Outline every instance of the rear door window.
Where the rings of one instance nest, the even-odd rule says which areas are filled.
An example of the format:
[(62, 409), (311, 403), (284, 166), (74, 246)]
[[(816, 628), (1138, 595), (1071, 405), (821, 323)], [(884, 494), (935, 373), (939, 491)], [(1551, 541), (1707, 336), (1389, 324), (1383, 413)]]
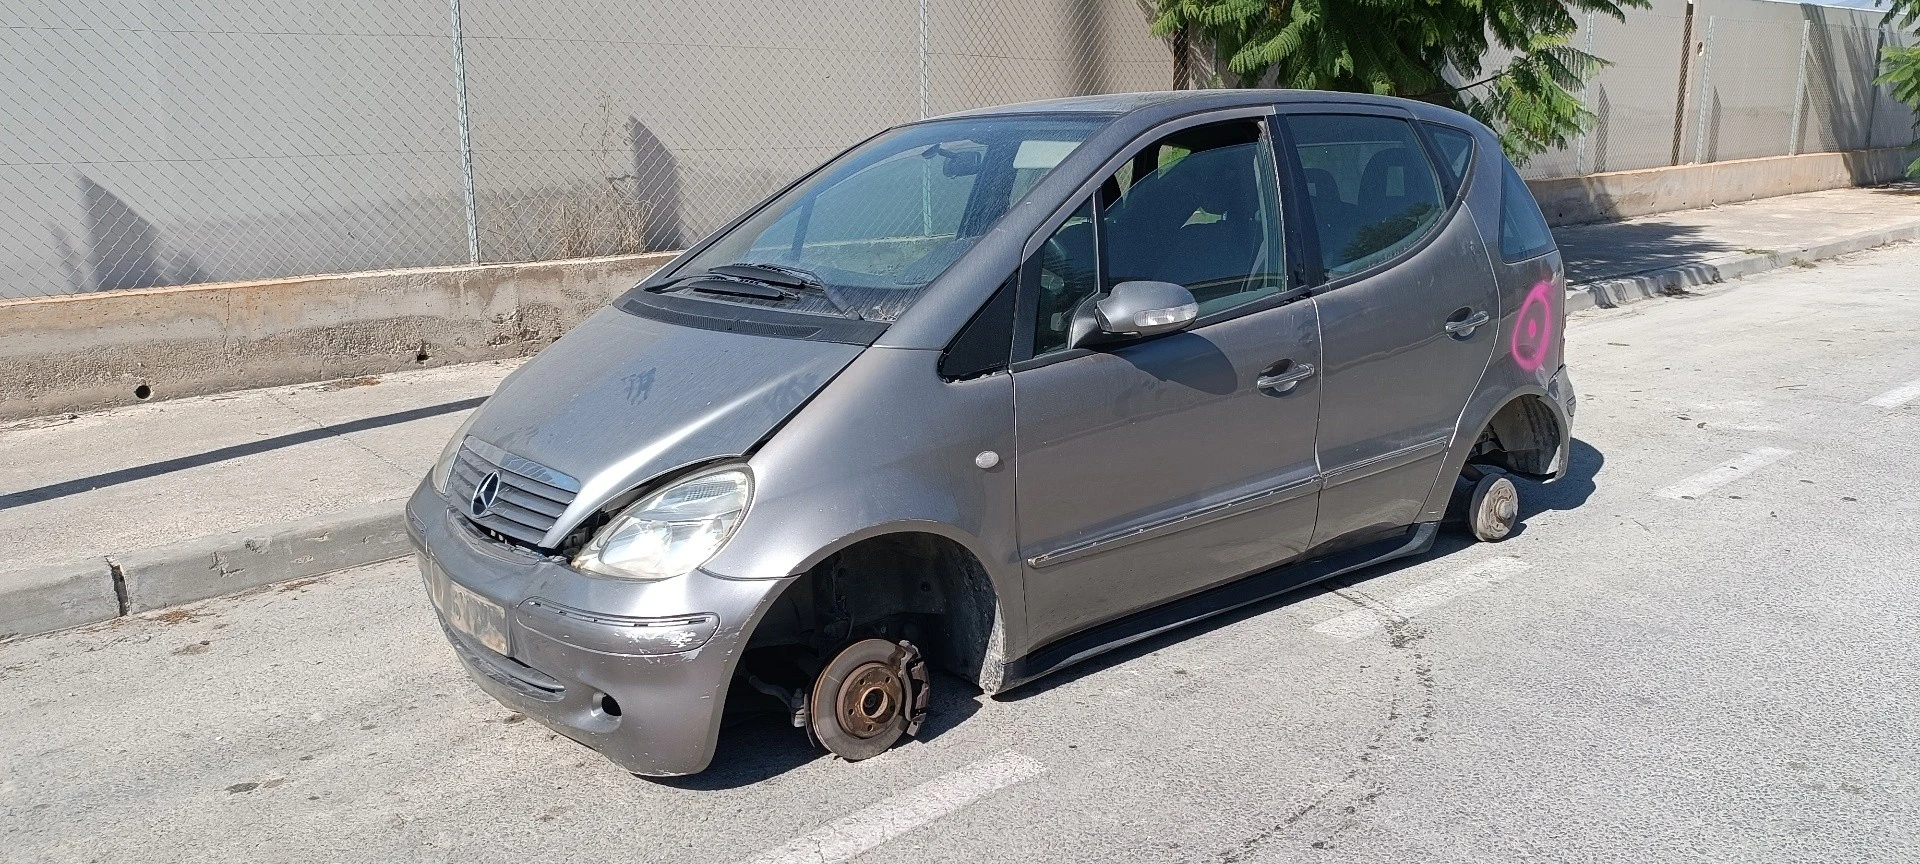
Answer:
[(1345, 115), (1298, 115), (1287, 118), (1307, 186), (1323, 265), (1331, 279), (1359, 272), (1391, 259), (1415, 245), (1437, 224), (1445, 206), (1438, 176), (1411, 124), (1396, 117)]

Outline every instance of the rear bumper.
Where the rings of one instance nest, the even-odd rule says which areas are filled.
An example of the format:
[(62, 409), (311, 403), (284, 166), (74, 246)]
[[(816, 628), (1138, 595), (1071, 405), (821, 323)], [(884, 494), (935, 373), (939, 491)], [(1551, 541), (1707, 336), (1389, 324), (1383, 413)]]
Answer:
[(482, 538), (464, 526), (429, 485), (423, 484), (407, 505), (407, 524), (425, 580), (444, 579), (505, 610), (504, 653), (461, 631), (440, 607), (434, 610), (472, 680), (498, 701), (597, 751), (630, 772), (652, 776), (685, 775), (703, 770), (711, 760), (728, 685), (748, 633), (790, 580), (728, 580), (698, 571), (675, 579), (643, 583), (595, 577)]
[(1547, 384), (1548, 401), (1552, 404), (1559, 415), (1560, 436), (1557, 463), (1550, 479), (1557, 480), (1564, 476), (1569, 469), (1571, 457), (1571, 432), (1578, 401), (1568, 367), (1561, 365)]

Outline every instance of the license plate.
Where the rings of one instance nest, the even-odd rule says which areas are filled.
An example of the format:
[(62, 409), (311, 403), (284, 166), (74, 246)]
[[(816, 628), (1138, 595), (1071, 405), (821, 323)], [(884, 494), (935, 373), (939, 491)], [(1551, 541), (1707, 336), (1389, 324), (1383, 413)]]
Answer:
[(423, 557), (420, 564), (430, 600), (446, 622), (454, 629), (502, 656), (509, 654), (505, 609), (451, 580), (439, 567)]

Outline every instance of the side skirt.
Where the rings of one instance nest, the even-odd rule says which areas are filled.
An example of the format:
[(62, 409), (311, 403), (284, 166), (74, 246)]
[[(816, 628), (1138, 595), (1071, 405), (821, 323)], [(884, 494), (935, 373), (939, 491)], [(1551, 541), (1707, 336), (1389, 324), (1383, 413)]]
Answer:
[(1304, 562), (1280, 566), (1058, 639), (1006, 664), (1000, 693), (1081, 661), (1208, 618), (1306, 586), (1391, 560), (1423, 553), (1432, 547), (1440, 523), (1428, 522), (1410, 526), (1401, 534)]

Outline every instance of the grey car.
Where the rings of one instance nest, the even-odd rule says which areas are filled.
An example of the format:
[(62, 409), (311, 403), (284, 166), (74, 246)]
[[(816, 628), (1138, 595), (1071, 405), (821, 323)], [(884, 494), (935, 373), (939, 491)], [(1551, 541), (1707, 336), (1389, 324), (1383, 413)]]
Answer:
[(1574, 396), (1562, 359), (1565, 288), (1559, 254), (1538, 208), (1489, 131), (1466, 116), (1423, 103), (1334, 93), (1243, 90), (1097, 96), (979, 110), (897, 126), (842, 153), (693, 247), (516, 371), (460, 430), (406, 508), (427, 590), (454, 649), (477, 683), (497, 699), (644, 776), (693, 774), (709, 766), (724, 713), (760, 702), (845, 759), (872, 757), (919, 728), (935, 668), (993, 695), (1097, 654), (1263, 598), (1429, 548), (1443, 519), (1460, 519), (1481, 540), (1505, 537), (1519, 513), (1516, 476), (1549, 481), (1565, 472)]

